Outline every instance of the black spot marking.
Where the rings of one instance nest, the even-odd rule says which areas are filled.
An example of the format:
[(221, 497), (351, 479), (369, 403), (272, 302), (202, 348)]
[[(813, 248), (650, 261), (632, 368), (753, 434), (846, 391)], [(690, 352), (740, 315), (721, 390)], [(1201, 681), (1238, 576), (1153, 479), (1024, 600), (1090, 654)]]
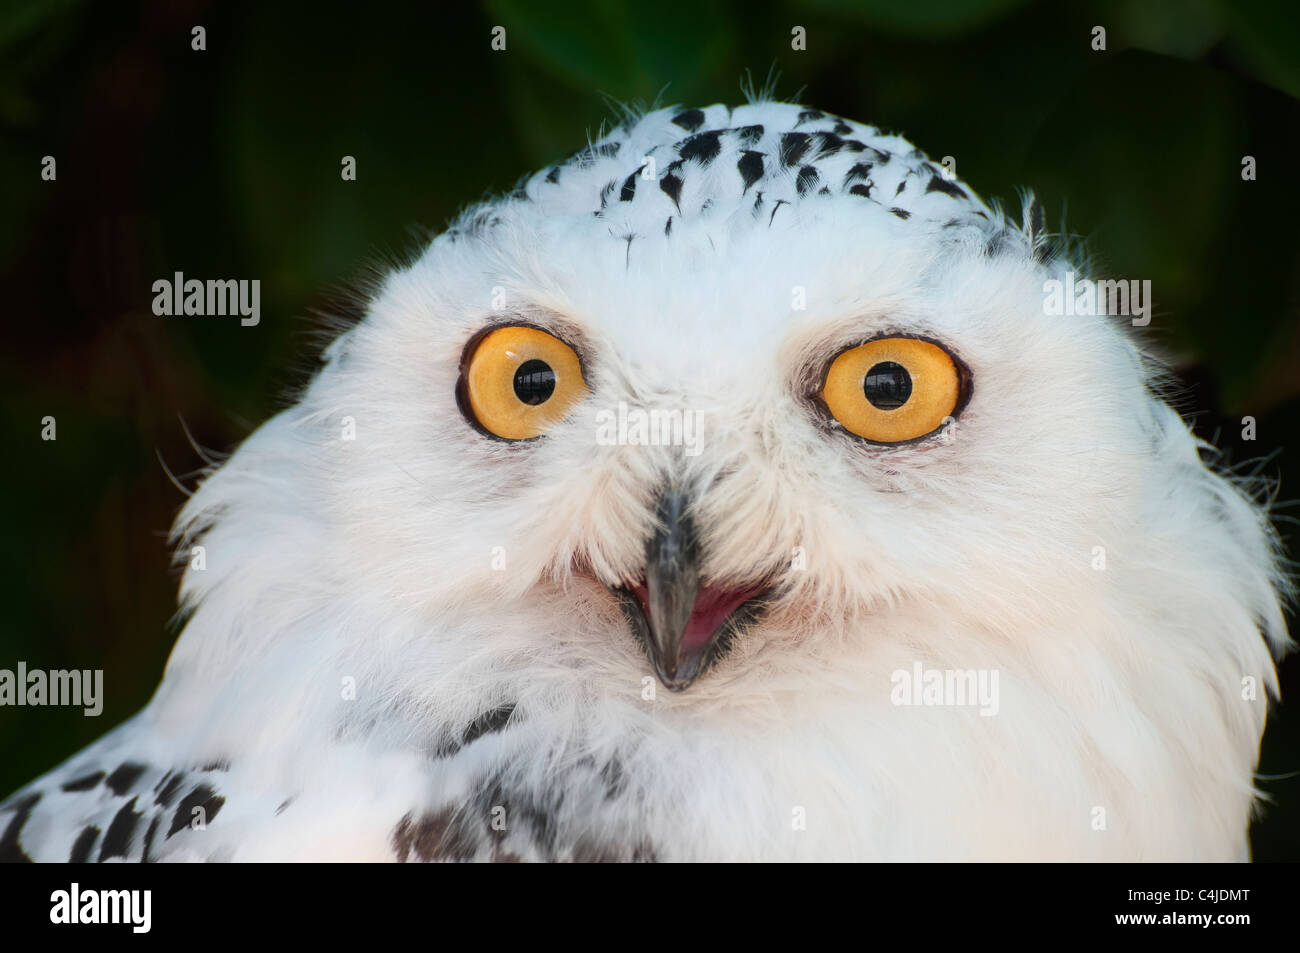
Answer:
[(871, 198), (870, 192), (871, 186), (868, 182), (868, 184), (856, 184), (849, 188), (849, 193), (866, 198)]
[(194, 808), (202, 808), (203, 818), (205, 824), (209, 823), (217, 816), (226, 799), (217, 795), (209, 785), (200, 784), (180, 801), (167, 834), (166, 839), (187, 828), (193, 817)]
[(514, 704), (508, 704), (488, 712), (480, 716), (466, 728), (462, 741), (462, 745), (467, 745), (487, 734), (499, 732), (505, 728), (515, 708)]
[(169, 807), (177, 794), (184, 781), (185, 776), (182, 772), (164, 779), (167, 783), (157, 793), (154, 804), (164, 807)]
[(489, 227), (494, 227), (501, 224), (501, 219), (489, 210), (483, 210), (475, 215), (467, 227), (470, 234), (476, 234), (480, 233)]
[(806, 121), (811, 121), (825, 118), (825, 113), (816, 109), (804, 109), (798, 113), (796, 126)]
[(552, 184), (558, 184), (560, 172), (560, 166), (555, 166), (548, 172), (545, 178), (545, 181)]
[(202, 766), (200, 770), (207, 772), (227, 772), (230, 768), (230, 762), (225, 759), (218, 759), (207, 763)]
[(890, 211), (901, 219), (905, 220), (911, 217), (911, 213), (901, 208), (894, 207), (889, 210)]
[(424, 862), (447, 860), (463, 862), (473, 860), (478, 846), (462, 821), (456, 819), (453, 809), (449, 808), (437, 813), (425, 814), (417, 822), (409, 812), (397, 824), (392, 835), (392, 844), (398, 862), (408, 862), (414, 853), (414, 859)]
[(144, 838), (143, 846), (140, 863), (149, 863), (154, 862), (150, 856), (150, 852), (156, 832), (160, 822), (161, 815), (155, 815), (152, 820)]
[(854, 181), (868, 179), (873, 168), (872, 164), (868, 162), (862, 162), (856, 164), (850, 168), (846, 174), (844, 182), (845, 186)]
[(746, 150), (742, 154), (736, 165), (744, 183), (743, 195), (763, 174), (763, 166), (762, 153)]
[(96, 787), (105, 776), (105, 772), (99, 771), (94, 773), (68, 782), (62, 785), (62, 790), (66, 792), (78, 792), (91, 790)]
[(714, 131), (697, 134), (687, 139), (677, 151), (682, 160), (699, 160), (706, 168), (716, 158), (720, 151), (720, 132)]
[(640, 174), (640, 170), (629, 175), (623, 184), (620, 193), (620, 202), (630, 202), (634, 197), (636, 189), (636, 181)]
[(476, 801), (475, 814), (484, 818), (490, 818), (492, 808), (497, 806), (504, 807), (508, 824), (520, 826), (531, 831), (532, 841), (546, 859), (554, 860), (558, 833), (553, 816), (554, 804), (539, 803), (525, 793), (508, 793), (499, 781), (485, 791)]
[(1013, 246), (1013, 242), (1010, 239), (1005, 228), (989, 237), (985, 245), (984, 252), (987, 257), (994, 258)]
[(817, 154), (819, 158), (837, 153), (845, 147), (845, 141), (840, 136), (827, 132), (818, 132), (813, 134), (817, 142)]
[(782, 134), (780, 149), (780, 162), (787, 167), (796, 165), (808, 150), (810, 143), (810, 138), (806, 133), (788, 132)]
[(829, 195), (830, 191), (829, 187), (824, 186), (818, 190), (818, 195)]
[(31, 862), (32, 858), (26, 854), (20, 844), (20, 833), (30, 816), (33, 808), (41, 798), (41, 792), (36, 792), (11, 805), (15, 812), (14, 816), (0, 837), (0, 862), (8, 863), (17, 862)]
[(83, 829), (74, 843), (69, 858), (69, 863), (88, 863), (90, 853), (100, 833), (100, 829), (93, 824)]
[(671, 198), (680, 214), (680, 197), (682, 186), (682, 179), (671, 172), (667, 172), (660, 180), (660, 189)]
[[(574, 839), (563, 839), (554, 817), (565, 796), (552, 788), (538, 793), (540, 797), (506, 787), (498, 774), (463, 803), (435, 810), (414, 810), (406, 813), (393, 829), (389, 839), (397, 861), (454, 861), (487, 860), (510, 863), (521, 859), (506, 847), (507, 839), (529, 844), (529, 853), (544, 861), (643, 860), (655, 858), (649, 844), (629, 833), (611, 840), (578, 836)], [(611, 763), (597, 772), (595, 760), (585, 758), (581, 774), (609, 791), (621, 790), (628, 784), (619, 765)], [(498, 830), (494, 824), (499, 816), (506, 822), (506, 830)]]
[(901, 181), (896, 189), (895, 196), (896, 196), (902, 193), (906, 185), (906, 180)]
[(756, 218), (763, 202), (763, 194), (760, 190), (756, 195), (756, 199), (752, 208), (752, 213)]
[(856, 153), (860, 153), (869, 149), (866, 145), (860, 141), (855, 139), (846, 139), (842, 141), (842, 148), (850, 152)]
[(705, 121), (705, 115), (703, 110), (698, 108), (683, 111), (673, 118), (673, 122), (688, 131), (693, 132), (699, 128)]
[[(460, 749), (487, 734), (502, 731), (514, 710), (514, 704), (509, 704), (485, 713), (474, 720), (457, 739), (445, 741), (434, 752), (434, 758), (445, 758), (456, 754)], [(630, 244), (636, 235), (618, 236), (628, 243), (628, 250), (630, 255)]]
[(670, 215), (667, 220), (665, 226), (664, 231), (665, 237), (671, 233), (673, 219)]
[(833, 127), (833, 131), (840, 135), (847, 135), (853, 131), (852, 127), (842, 119), (837, 119), (835, 126)]
[(278, 816), (284, 812), (294, 799), (292, 798), (288, 798), (281, 803), (275, 810), (275, 815)]
[(933, 174), (926, 189), (926, 193), (938, 191), (958, 199), (968, 199), (967, 193), (957, 185), (942, 176)]
[(115, 816), (109, 826), (102, 843), (99, 858), (100, 863), (114, 856), (127, 857), (131, 839), (142, 815), (134, 810), (137, 799), (133, 797)]
[(734, 130), (743, 144), (752, 145), (758, 142), (762, 137), (764, 133), (764, 127), (760, 124), (756, 124), (738, 128)]
[(801, 196), (817, 185), (820, 180), (819, 175), (815, 167), (809, 165), (801, 168), (798, 174), (796, 183), (797, 189), (797, 193)]
[(524, 188), (520, 187), (515, 189), (508, 197), (510, 200), (519, 201), (524, 201), (529, 200), (529, 196)]
[(775, 214), (783, 204), (790, 204), (785, 200), (777, 200), (769, 218), (769, 228), (771, 227)]
[(605, 786), (605, 795), (607, 800), (614, 800), (623, 794), (627, 786), (627, 780), (620, 761), (616, 759), (610, 759), (600, 770), (600, 774)]
[(124, 762), (106, 779), (105, 784), (115, 795), (122, 796), (128, 792), (146, 769), (146, 765)]
[(605, 208), (609, 197), (617, 185), (617, 180), (610, 180), (602, 189), (600, 195), (601, 209)]

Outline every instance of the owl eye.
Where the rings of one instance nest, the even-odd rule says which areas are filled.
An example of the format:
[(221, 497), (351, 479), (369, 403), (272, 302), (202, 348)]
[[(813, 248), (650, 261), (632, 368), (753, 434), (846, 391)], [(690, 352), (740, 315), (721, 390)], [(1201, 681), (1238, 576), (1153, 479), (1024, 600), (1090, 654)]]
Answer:
[(470, 343), (463, 358), (457, 396), (462, 411), (471, 422), (487, 433), (506, 440), (524, 440), (536, 437), (563, 418), (587, 392), (579, 358), (571, 347), (547, 332), (529, 326), (507, 326), (494, 329)]
[(819, 397), (832, 416), (850, 432), (872, 443), (892, 444), (918, 439), (937, 431), (947, 418), (957, 413), (965, 399), (966, 376), (953, 357), (939, 345), (918, 338), (892, 337), (878, 339), (847, 349), (835, 357), (828, 368)]

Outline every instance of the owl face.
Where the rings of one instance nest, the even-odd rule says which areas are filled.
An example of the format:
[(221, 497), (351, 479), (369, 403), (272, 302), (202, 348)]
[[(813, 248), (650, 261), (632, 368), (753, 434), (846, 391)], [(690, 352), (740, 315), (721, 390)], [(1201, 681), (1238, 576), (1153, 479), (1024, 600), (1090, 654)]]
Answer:
[(1100, 581), (1090, 562), (1095, 547), (1113, 545), (1139, 512), (1158, 421), (1139, 351), (1108, 318), (1046, 315), (1042, 282), (1054, 272), (1035, 257), (1032, 236), (1013, 228), (900, 139), (795, 107), (768, 103), (713, 117), (657, 112), (529, 180), (511, 200), (471, 212), (412, 266), (389, 277), (369, 318), (337, 343), (308, 401), (322, 421), (354, 408), (365, 439), (330, 449), (328, 495), (353, 557), (417, 612), (442, 617), (462, 604), (513, 607), (529, 620), (509, 641), (512, 650), (570, 673), (651, 671), (672, 691), (764, 684), (789, 656), (823, 664), (846, 638), (867, 647), (901, 638), (890, 619), (918, 609), (989, 641), (1065, 611), (1094, 612)]

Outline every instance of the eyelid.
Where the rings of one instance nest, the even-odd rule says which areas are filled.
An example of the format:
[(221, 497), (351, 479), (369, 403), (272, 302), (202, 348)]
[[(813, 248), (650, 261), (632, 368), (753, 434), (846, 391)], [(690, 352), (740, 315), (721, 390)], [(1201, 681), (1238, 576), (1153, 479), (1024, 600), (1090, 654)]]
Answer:
[(974, 374), (957, 349), (944, 340), (921, 333), (897, 330), (886, 330), (864, 337), (846, 339), (847, 343), (837, 345), (831, 350), (821, 352), (818, 359), (820, 363), (813, 364), (810, 370), (815, 368), (815, 372), (807, 376), (807, 396), (815, 398), (824, 387), (827, 373), (834, 362), (841, 354), (881, 339), (903, 338), (920, 341), (934, 345), (944, 350), (952, 360), (959, 373), (959, 379), (965, 399), (959, 403), (957, 413), (967, 405), (973, 389)]
[(503, 328), (516, 327), (530, 328), (549, 334), (569, 346), (578, 357), (585, 379), (589, 368), (595, 365), (595, 350), (583, 328), (576, 321), (552, 312), (533, 309), (510, 313), (495, 312), (488, 323), (473, 333), (462, 349), (459, 370), (463, 373), (467, 363), (479, 343), (492, 332)]

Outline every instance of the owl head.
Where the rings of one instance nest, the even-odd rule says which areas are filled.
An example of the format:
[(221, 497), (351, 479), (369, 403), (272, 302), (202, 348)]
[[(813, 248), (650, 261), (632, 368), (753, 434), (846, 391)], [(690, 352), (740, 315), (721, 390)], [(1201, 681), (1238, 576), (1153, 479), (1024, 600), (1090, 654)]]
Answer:
[[(297, 403), (263, 427), (194, 497), (179, 522), (183, 545), (206, 541), (209, 566), (184, 580), (194, 631), (221, 631), (221, 638), (183, 637), (172, 664), (202, 678), (220, 668), (253, 672), (269, 657), (295, 658), (297, 672), (355, 671), (380, 687), (374, 705), (474, 715), (494, 698), (550, 704), (632, 695), (653, 679), (675, 711), (761, 707), (775, 699), (889, 693), (889, 673), (917, 658), (937, 665), (998, 667), (1027, 690), (1084, 708), (1141, 683), (1141, 698), (1221, 710), (1221, 693), (1249, 674), (1273, 683), (1267, 639), (1284, 640), (1274, 539), (1260, 507), (1202, 460), (1204, 449), (1162, 398), (1162, 376), (1127, 316), (1052, 313), (1046, 289), (1079, 266), (1049, 254), (1036, 204), (1016, 223), (900, 137), (798, 105), (764, 102), (734, 108), (666, 109), (639, 116), (524, 181), (507, 196), (472, 208), (409, 263), (377, 284), (365, 318), (327, 348), (322, 369)], [(1237, 752), (1262, 726), (1263, 703), (1231, 707), (1218, 730)], [(305, 673), (294, 697), (311, 697)]]

